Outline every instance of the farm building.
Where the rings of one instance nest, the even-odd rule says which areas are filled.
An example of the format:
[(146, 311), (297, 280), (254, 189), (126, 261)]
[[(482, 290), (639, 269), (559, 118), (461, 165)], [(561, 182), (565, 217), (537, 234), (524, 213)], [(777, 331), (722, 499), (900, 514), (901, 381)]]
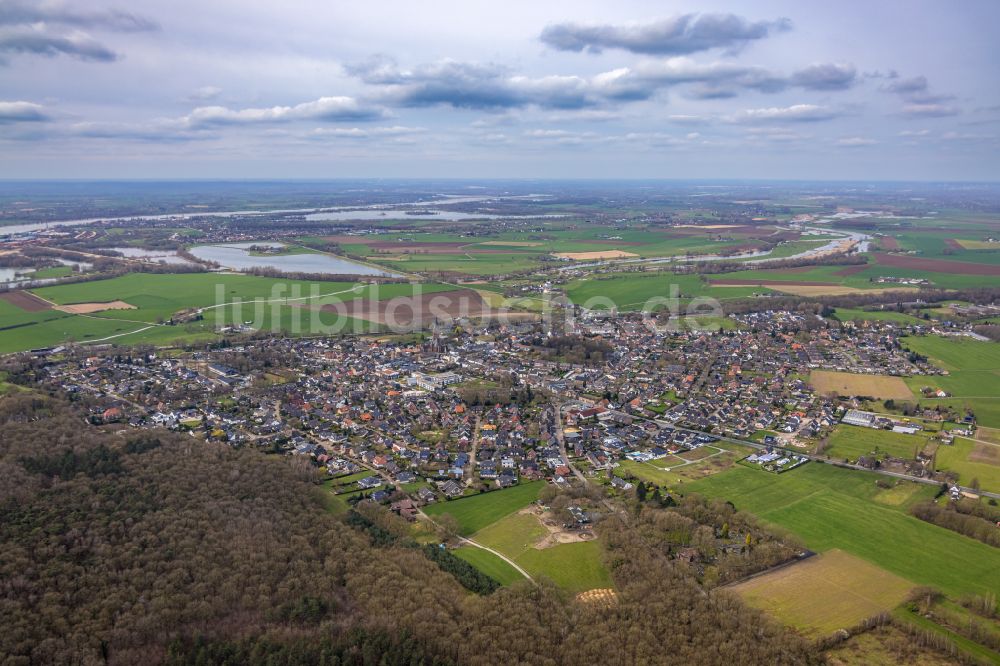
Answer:
[(875, 414), (859, 410), (848, 410), (848, 411), (842, 419), (842, 422), (847, 424), (865, 427), (873, 427), (875, 420)]

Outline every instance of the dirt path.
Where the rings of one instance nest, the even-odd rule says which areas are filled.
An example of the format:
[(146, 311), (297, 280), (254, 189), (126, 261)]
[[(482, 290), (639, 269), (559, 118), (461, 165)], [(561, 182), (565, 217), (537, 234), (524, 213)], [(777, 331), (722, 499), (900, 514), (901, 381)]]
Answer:
[[(473, 546), (480, 549), (485, 550), (495, 555), (509, 564), (527, 579), (533, 583), (535, 582), (531, 575), (510, 558), (503, 554), (495, 550), (477, 542), (471, 539), (456, 535), (456, 539), (465, 544)], [(437, 525), (437, 523), (424, 512), (418, 509), (418, 514), (422, 519), (426, 520), (432, 524)]]

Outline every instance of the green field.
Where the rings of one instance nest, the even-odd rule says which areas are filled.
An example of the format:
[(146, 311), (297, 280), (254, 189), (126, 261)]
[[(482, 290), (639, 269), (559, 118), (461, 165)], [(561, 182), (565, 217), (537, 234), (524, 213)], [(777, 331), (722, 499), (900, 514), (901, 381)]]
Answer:
[(882, 458), (888, 455), (892, 457), (912, 460), (923, 449), (932, 433), (918, 432), (913, 435), (844, 424), (840, 424), (829, 437), (829, 447), (825, 452), (833, 458), (855, 461), (861, 456), (871, 456)]
[(950, 471), (958, 473), (960, 485), (970, 486), (975, 479), (983, 490), (1000, 492), (1000, 445), (985, 443), (978, 443), (966, 438), (956, 437), (953, 444), (949, 446), (945, 445), (938, 447), (935, 462), (937, 471)]
[(464, 560), (503, 585), (510, 585), (517, 582), (526, 580), (524, 576), (508, 563), (490, 552), (473, 546), (464, 546), (452, 551), (454, 555)]
[(510, 558), (534, 577), (545, 576), (562, 588), (574, 592), (612, 586), (609, 574), (603, 565), (601, 548), (597, 541), (584, 541), (572, 543), (562, 543), (541, 548), (536, 546), (549, 533), (534, 514), (516, 513), (505, 517), (475, 533), (471, 538), (482, 545), (492, 548)]
[(909, 336), (901, 340), (904, 347), (927, 357), (942, 369), (949, 371), (949, 375), (941, 376), (913, 377), (906, 380), (915, 393), (925, 386), (942, 389), (952, 395), (945, 398), (920, 398), (921, 404), (932, 408), (937, 405), (951, 408), (963, 414), (966, 409), (974, 411), (977, 423), (989, 427), (1000, 427), (1000, 343), (978, 341), (964, 337), (922, 336)]
[(766, 611), (785, 623), (812, 637), (828, 635), (840, 629), (849, 628), (878, 613), (891, 611), (905, 600), (913, 584), (868, 562), (837, 549), (833, 549), (819, 555), (735, 585), (731, 589), (752, 605)]
[(871, 311), (855, 309), (841, 308), (837, 308), (834, 317), (840, 321), (880, 321), (891, 322), (901, 324), (925, 324), (925, 321), (917, 317), (903, 313), (892, 311)]
[(769, 292), (759, 287), (713, 287), (699, 275), (678, 275), (665, 272), (652, 274), (633, 273), (579, 280), (566, 285), (566, 294), (574, 304), (586, 306), (590, 309), (609, 309), (612, 305), (623, 311), (664, 308), (663, 299), (675, 298), (682, 300), (703, 296), (719, 299), (747, 297), (756, 292)]
[[(416, 289), (428, 293), (452, 290), (453, 286), (431, 283), (415, 286), (408, 283), (373, 285), (361, 285), (348, 282), (312, 282), (226, 273), (158, 274), (139, 273), (105, 280), (45, 287), (32, 290), (36, 295), (59, 305), (106, 302), (121, 299), (136, 309), (110, 310), (79, 315), (53, 310), (28, 312), (0, 299), (0, 354), (55, 345), (69, 341), (88, 342), (104, 340), (124, 344), (163, 344), (214, 339), (218, 327), (250, 321), (252, 328), (302, 334), (366, 333), (378, 330), (378, 325), (365, 320), (314, 310), (315, 306), (358, 298), (380, 300), (414, 294)], [(203, 320), (172, 326), (162, 325), (180, 310), (203, 308)]]
[(602, 550), (600, 544), (595, 541), (562, 544), (542, 549), (530, 549), (514, 561), (534, 576), (546, 576), (560, 587), (571, 592), (580, 592), (592, 589), (613, 587), (610, 575), (602, 563)]
[(423, 510), (431, 517), (447, 513), (457, 518), (461, 535), (468, 536), (537, 500), (539, 492), (544, 485), (543, 480), (520, 484), (510, 489), (488, 492), (430, 505)]
[(928, 357), (945, 369), (950, 371), (973, 370), (1000, 370), (1000, 343), (978, 341), (967, 337), (949, 336), (907, 336), (900, 341), (906, 348)]
[(747, 455), (753, 450), (734, 444), (727, 443), (723, 446), (714, 445), (701, 447), (695, 455), (705, 451), (710, 453), (685, 465), (683, 458), (671, 456), (664, 459), (647, 462), (638, 462), (626, 459), (619, 461), (619, 469), (632, 475), (641, 480), (661, 486), (671, 487), (707, 477), (729, 469), (739, 459)]
[(784, 474), (774, 475), (739, 466), (728, 471), (684, 486), (684, 492), (695, 492), (732, 501), (738, 509), (749, 511), (769, 523), (788, 530), (803, 540), (807, 547), (820, 552), (838, 548), (866, 560), (916, 584), (934, 586), (953, 597), (971, 593), (981, 594), (1000, 591), (1000, 572), (995, 548), (917, 519), (907, 514), (907, 507), (914, 501), (933, 496), (937, 488), (928, 484), (900, 505), (878, 502), (881, 493), (894, 492), (880, 489), (874, 482), (885, 477), (871, 473), (842, 469), (818, 463), (810, 463)]

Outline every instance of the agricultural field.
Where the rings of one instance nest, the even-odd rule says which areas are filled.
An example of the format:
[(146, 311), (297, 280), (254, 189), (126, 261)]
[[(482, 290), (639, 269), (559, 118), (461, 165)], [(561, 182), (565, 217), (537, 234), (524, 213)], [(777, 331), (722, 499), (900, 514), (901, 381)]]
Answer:
[(541, 481), (520, 484), (508, 489), (479, 494), (451, 501), (442, 502), (428, 506), (423, 510), (432, 517), (446, 513), (455, 517), (459, 524), (460, 532), (463, 536), (468, 536), (494, 523), (504, 517), (519, 510), (538, 499), (538, 495), (545, 482)]
[[(367, 285), (347, 282), (313, 282), (224, 273), (200, 273), (192, 274), (133, 274), (111, 279), (38, 288), (30, 292), (15, 291), (0, 298), (0, 353), (57, 345), (66, 341), (164, 344), (214, 339), (216, 327), (251, 322), (252, 328), (299, 333), (373, 332), (379, 330), (387, 299), (419, 293), (425, 301), (437, 293), (456, 290), (452, 286), (432, 283)], [(176, 325), (164, 325), (178, 311), (203, 308), (203, 319)]]
[(937, 448), (935, 463), (937, 470), (956, 472), (959, 476), (959, 485), (970, 486), (976, 483), (984, 490), (1000, 493), (1000, 445), (984, 442), (980, 442), (957, 436), (951, 446), (944, 445)]
[(932, 408), (936, 406), (948, 407), (960, 413), (970, 410), (974, 413), (978, 424), (989, 427), (1000, 427), (1000, 343), (979, 341), (963, 337), (923, 336), (909, 336), (900, 340), (904, 347), (927, 357), (938, 366), (948, 371), (949, 375), (916, 377), (908, 378), (907, 382), (917, 395), (923, 387), (942, 389), (951, 395), (943, 398), (920, 398), (921, 405)]
[(909, 324), (926, 324), (925, 321), (917, 317), (904, 313), (886, 310), (884, 311), (872, 311), (856, 309), (842, 308), (836, 308), (834, 316), (837, 320), (844, 322), (849, 321), (880, 321), (891, 322), (904, 325)]
[(931, 485), (922, 486), (901, 504), (878, 502), (879, 497), (894, 490), (880, 488), (875, 482), (884, 476), (812, 462), (783, 474), (774, 475), (739, 466), (699, 481), (684, 484), (684, 493), (695, 492), (732, 501), (738, 509), (753, 513), (769, 524), (785, 529), (800, 538), (808, 548), (818, 552), (840, 549), (917, 585), (932, 585), (955, 599), (964, 594), (982, 594), (1000, 589), (1000, 570), (995, 566), (996, 552), (992, 547), (910, 516), (906, 511), (913, 502), (932, 497), (938, 488)]
[(927, 357), (948, 371), (972, 370), (1000, 370), (1000, 343), (980, 341), (965, 337), (955, 336), (908, 336), (901, 341), (906, 348)]
[(608, 309), (615, 307), (622, 311), (663, 308), (665, 303), (664, 299), (686, 300), (697, 297), (711, 297), (720, 300), (753, 296), (755, 292), (769, 291), (751, 287), (715, 287), (700, 275), (679, 275), (667, 272), (649, 274), (639, 273), (627, 273), (577, 280), (566, 285), (565, 289), (568, 297), (574, 304), (583, 305), (591, 309)]
[(831, 549), (821, 554), (729, 587), (749, 604), (767, 612), (785, 624), (796, 629), (806, 636), (816, 638), (831, 634), (840, 629), (847, 629), (876, 614), (890, 611), (904, 602), (913, 584), (864, 560), (838, 549)]
[(810, 373), (809, 382), (813, 387), (817, 394), (824, 395), (830, 393), (846, 396), (868, 396), (882, 400), (890, 399), (899, 400), (908, 400), (913, 398), (913, 394), (902, 378), (884, 375), (866, 375), (831, 371), (815, 370)]

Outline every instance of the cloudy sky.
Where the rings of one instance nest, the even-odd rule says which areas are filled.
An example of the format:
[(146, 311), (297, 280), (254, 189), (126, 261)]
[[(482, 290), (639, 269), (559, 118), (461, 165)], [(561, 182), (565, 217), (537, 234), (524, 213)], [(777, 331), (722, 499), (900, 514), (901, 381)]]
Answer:
[(70, 2), (0, 0), (0, 178), (274, 178), (390, 177), (739, 178), (997, 180), (1000, 170), (1000, 50), (996, 43), (1000, 6), (996, 0), (930, 1), (923, 0), (684, 2), (565, 0), (491, 2), (243, 0), (93, 0)]

